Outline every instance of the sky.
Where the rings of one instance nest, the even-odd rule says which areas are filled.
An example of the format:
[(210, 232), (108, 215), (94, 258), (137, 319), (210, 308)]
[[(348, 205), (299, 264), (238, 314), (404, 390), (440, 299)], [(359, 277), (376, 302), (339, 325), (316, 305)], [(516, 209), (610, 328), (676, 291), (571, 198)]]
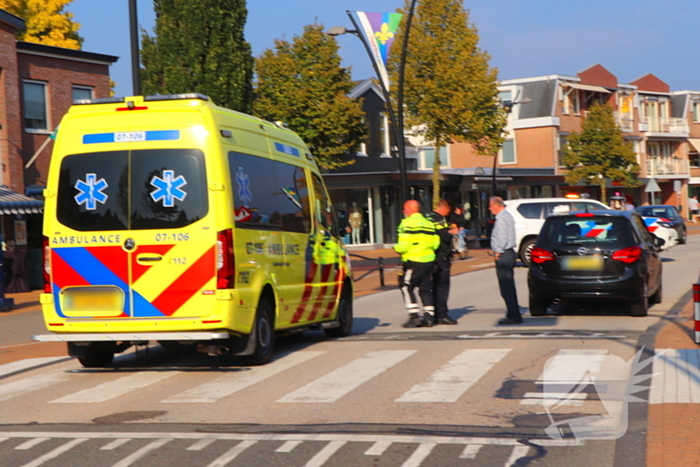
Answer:
[[(669, 84), (672, 91), (700, 90), (700, 62), (695, 54), (700, 40), (700, 29), (696, 26), (700, 13), (700, 3), (696, 0), (483, 0), (464, 1), (465, 7), (470, 13), (469, 18), (478, 30), (480, 38), (479, 47), (491, 55), (491, 65), (499, 70), (499, 79), (503, 80), (556, 74), (572, 76), (594, 64), (601, 64), (617, 77), (620, 83), (628, 83), (650, 72)], [(403, 5), (403, 0), (249, 0), (245, 37), (251, 45), (254, 56), (258, 56), (266, 49), (273, 48), (275, 39), (291, 40), (302, 33), (304, 26), (316, 22), (327, 28), (334, 26), (353, 27), (345, 11), (392, 12)], [(73, 0), (66, 8), (81, 25), (79, 33), (84, 39), (83, 51), (119, 56), (119, 60), (111, 66), (110, 75), (117, 84), (115, 91), (116, 96), (132, 95), (128, 0)], [(358, 38), (351, 35), (338, 36), (342, 66), (351, 67), (353, 79), (366, 79), (374, 75), (370, 60)], [(152, 0), (137, 0), (139, 28), (152, 32), (155, 21)]]

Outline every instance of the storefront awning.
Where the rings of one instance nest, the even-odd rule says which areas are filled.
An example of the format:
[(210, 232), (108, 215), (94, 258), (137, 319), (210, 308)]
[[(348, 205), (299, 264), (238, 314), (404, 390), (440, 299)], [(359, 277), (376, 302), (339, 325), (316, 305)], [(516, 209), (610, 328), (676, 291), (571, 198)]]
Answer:
[(609, 94), (612, 92), (607, 89), (603, 87), (599, 86), (582, 84), (576, 83), (563, 83), (563, 85), (575, 89), (594, 92), (605, 93)]
[(4, 215), (21, 214), (42, 214), (44, 202), (15, 192), (6, 186), (0, 186), (0, 214)]
[(700, 138), (689, 138), (688, 140), (692, 147), (690, 152), (700, 152)]

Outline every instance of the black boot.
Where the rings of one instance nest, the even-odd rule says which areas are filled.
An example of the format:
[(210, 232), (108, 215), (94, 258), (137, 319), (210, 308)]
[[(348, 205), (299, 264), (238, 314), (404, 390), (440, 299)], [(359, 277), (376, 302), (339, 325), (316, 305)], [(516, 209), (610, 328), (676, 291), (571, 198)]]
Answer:
[(405, 328), (414, 328), (421, 327), (423, 324), (423, 319), (417, 314), (419, 313), (410, 313), (409, 318), (409, 320), (403, 324), (404, 329)]

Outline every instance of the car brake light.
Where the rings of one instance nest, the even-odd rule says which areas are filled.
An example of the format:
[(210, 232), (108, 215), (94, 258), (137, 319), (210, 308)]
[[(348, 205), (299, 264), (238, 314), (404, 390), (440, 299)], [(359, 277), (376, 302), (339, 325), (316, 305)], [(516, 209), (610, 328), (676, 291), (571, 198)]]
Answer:
[(43, 236), (42, 242), (43, 260), (43, 271), (44, 293), (51, 293), (50, 262), (50, 251), (48, 237)]
[(554, 260), (554, 256), (552, 252), (538, 247), (534, 247), (531, 251), (531, 261), (537, 264), (543, 263), (547, 261)]
[(576, 216), (574, 217), (594, 217), (594, 214), (590, 213), (579, 213), (574, 215)]
[(232, 229), (227, 229), (217, 233), (217, 239), (216, 255), (217, 263), (217, 289), (229, 289), (234, 287), (235, 269), (235, 257), (233, 247), (233, 233)]
[(611, 259), (621, 261), (630, 264), (635, 262), (641, 258), (642, 252), (642, 248), (638, 246), (633, 246), (616, 251), (612, 254)]

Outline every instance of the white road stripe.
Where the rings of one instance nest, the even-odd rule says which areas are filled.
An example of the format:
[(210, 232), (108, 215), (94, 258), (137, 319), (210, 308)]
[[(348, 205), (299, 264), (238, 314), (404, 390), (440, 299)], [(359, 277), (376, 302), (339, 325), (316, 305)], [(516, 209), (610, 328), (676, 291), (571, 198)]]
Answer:
[(165, 403), (212, 403), (289, 369), (325, 353), (325, 351), (305, 351), (293, 353), (278, 359), (266, 365), (234, 372), (170, 397), (161, 401)]
[(71, 358), (69, 357), (63, 356), (61, 357), (29, 358), (1, 365), (0, 366), (0, 378), (16, 372), (51, 363)]
[(528, 454), (530, 447), (526, 446), (519, 445), (521, 446), (515, 446), (509, 458), (504, 467), (510, 467), (514, 466), (516, 462), (520, 459), (524, 457)]
[(7, 400), (18, 395), (42, 389), (49, 386), (62, 382), (68, 379), (68, 375), (62, 372), (52, 372), (54, 373), (42, 374), (5, 384), (0, 385), (0, 402)]
[(128, 467), (138, 460), (146, 455), (152, 451), (158, 449), (173, 439), (159, 439), (159, 440), (152, 442), (136, 451), (122, 460), (112, 466), (115, 467)]
[(462, 459), (475, 459), (482, 446), (483, 445), (474, 444), (470, 444), (472, 445), (467, 445), (459, 457)]
[(677, 399), (677, 383), (678, 371), (676, 361), (678, 357), (678, 353), (676, 349), (670, 349), (661, 357), (665, 359), (664, 384), (664, 394), (663, 392), (664, 402), (675, 402)]
[(320, 467), (342, 447), (347, 441), (334, 441), (329, 443), (320, 451), (307, 462), (304, 467)]
[(691, 386), (690, 390), (692, 403), (700, 403), (700, 349), (688, 349), (689, 356), (688, 363), (689, 376), (691, 380)]
[(203, 439), (193, 444), (186, 449), (189, 451), (200, 451), (216, 441), (215, 437), (209, 439)]
[(658, 404), (663, 402), (664, 377), (665, 371), (665, 362), (662, 350), (656, 349), (656, 357), (653, 362), (652, 367), (652, 379), (649, 398), (649, 404)]
[(658, 349), (656, 352), (657, 356), (653, 363), (652, 370), (653, 377), (649, 400), (649, 404), (672, 403), (700, 403), (700, 349)]
[(386, 442), (378, 441), (373, 444), (370, 448), (365, 451), (364, 455), (370, 455), (381, 456), (392, 443), (390, 442)]
[(9, 439), (8, 437), (2, 437), (4, 438), (0, 438), (0, 443), (1, 443)]
[(290, 452), (295, 448), (303, 442), (301, 441), (286, 441), (274, 452), (282, 452), (286, 453)]
[(26, 464), (22, 467), (37, 467), (43, 464), (48, 461), (53, 459), (57, 457), (63, 453), (68, 451), (77, 445), (87, 440), (87, 438), (78, 438), (70, 441), (43, 455), (29, 463)]
[(127, 443), (132, 440), (129, 438), (121, 438), (115, 440), (100, 448), (100, 450), (113, 450)]
[(298, 402), (313, 403), (328, 403), (336, 401), (356, 388), (417, 352), (416, 350), (386, 350), (371, 352), (329, 373), (281, 398), (276, 402), (294, 403)]
[(117, 379), (113, 381), (109, 381), (94, 387), (82, 390), (51, 401), (51, 403), (91, 403), (107, 401), (126, 394), (134, 390), (143, 388), (162, 381), (180, 373), (173, 371), (156, 372), (150, 371), (140, 371)]
[(237, 457), (249, 447), (257, 443), (258, 441), (246, 440), (239, 443), (233, 448), (228, 451), (208, 465), (207, 467), (224, 467), (231, 461)]
[(402, 467), (419, 467), (425, 458), (427, 458), (436, 445), (435, 443), (421, 443), (418, 447), (409, 458), (402, 465)]
[(677, 395), (676, 402), (681, 403), (690, 403), (690, 380), (688, 370), (688, 361), (687, 363), (688, 354), (687, 349), (678, 349), (678, 356), (675, 360), (677, 371)]
[(36, 437), (38, 438), (31, 439), (15, 447), (15, 450), (28, 450), (41, 443), (51, 438), (48, 437)]
[(431, 375), (428, 380), (414, 386), (394, 402), (455, 402), (496, 364), (509, 353), (512, 349), (471, 349), (463, 352), (455, 357)]

